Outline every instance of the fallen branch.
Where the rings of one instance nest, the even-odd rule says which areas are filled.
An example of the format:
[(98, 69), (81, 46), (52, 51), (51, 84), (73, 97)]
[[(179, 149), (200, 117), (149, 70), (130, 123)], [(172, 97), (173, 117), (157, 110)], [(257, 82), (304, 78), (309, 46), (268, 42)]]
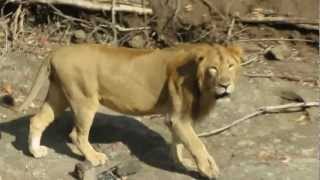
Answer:
[[(49, 7), (56, 11), (53, 13), (61, 17), (62, 17), (71, 21), (79, 22), (86, 26), (95, 27), (93, 28), (95, 31), (99, 29), (99, 28), (93, 26), (96, 26), (92, 23), (83, 19), (78, 18), (70, 16), (69, 16), (65, 14), (60, 10), (54, 6), (50, 4)], [(134, 31), (138, 31), (152, 29), (149, 27), (135, 27), (129, 28), (123, 27), (119, 25), (115, 24), (114, 28), (115, 28), (119, 31), (123, 32)], [(111, 22), (109, 22), (104, 19), (99, 19), (97, 17), (97, 20), (99, 20), (100, 24), (99, 27), (113, 28), (113, 23)]]
[(258, 61), (258, 56), (253, 56), (255, 57), (247, 58), (250, 60), (247, 60), (241, 63), (241, 66), (245, 66), (257, 61)]
[(291, 24), (304, 24), (319, 25), (319, 19), (307, 19), (303, 18), (285, 17), (253, 17), (245, 18), (242, 17), (237, 19), (237, 21), (241, 22), (250, 23), (274, 23)]
[[(100, 3), (96, 1), (82, 0), (28, 0), (29, 3), (34, 3), (53, 4), (59, 4), (75, 6), (92, 10), (100, 10), (111, 11), (112, 9), (112, 4), (108, 3)], [(151, 8), (148, 8), (135, 6), (135, 4), (130, 4), (129, 6), (127, 2), (126, 4), (119, 4), (115, 7), (114, 8), (115, 11), (121, 12), (132, 12), (140, 14), (151, 14), (153, 13)], [(9, 2), (16, 3), (20, 3), (23, 1), (19, 0), (9, 0)]]
[(16, 11), (14, 15), (14, 17), (13, 21), (11, 25), (11, 32), (13, 40), (16, 40), (18, 35), (18, 30), (19, 32), (18, 27), (19, 19), (22, 9), (22, 5), (20, 4)]
[(118, 32), (116, 28), (116, 13), (115, 9), (116, 5), (116, 0), (112, 0), (112, 8), (111, 12), (112, 16), (112, 26), (113, 36), (113, 40), (112, 44), (115, 46), (118, 46)]
[(234, 41), (241, 42), (248, 42), (263, 41), (286, 41), (301, 42), (308, 42), (315, 43), (315, 41), (314, 40), (302, 39), (295, 39), (279, 38), (263, 38), (259, 39), (242, 39), (236, 40)]
[(198, 134), (199, 137), (207, 137), (213, 135), (218, 134), (240, 123), (250, 119), (257, 116), (269, 113), (273, 113), (286, 111), (287, 112), (286, 110), (294, 109), (294, 112), (297, 112), (298, 110), (302, 110), (306, 108), (314, 107), (318, 107), (320, 106), (320, 102), (305, 102), (301, 103), (292, 103), (280, 105), (272, 106), (265, 106), (258, 108), (256, 112), (249, 114), (237, 120), (236, 120), (230, 124), (225, 126), (211, 131)]
[(311, 79), (313, 78), (307, 79), (303, 79), (300, 77), (294, 76), (282, 75), (266, 74), (254, 74), (244, 73), (245, 76), (252, 78), (277, 78), (286, 80), (291, 81), (303, 82), (307, 82), (316, 84), (318, 83), (316, 79)]
[(228, 42), (231, 38), (232, 37), (232, 33), (235, 23), (235, 18), (232, 18), (231, 22), (229, 26), (229, 29), (228, 29), (226, 41)]
[(303, 18), (285, 17), (250, 17), (248, 18), (238, 17), (237, 20), (239, 22), (251, 24), (264, 23), (269, 23), (280, 24), (291, 25), (310, 30), (319, 30), (319, 19), (307, 19)]

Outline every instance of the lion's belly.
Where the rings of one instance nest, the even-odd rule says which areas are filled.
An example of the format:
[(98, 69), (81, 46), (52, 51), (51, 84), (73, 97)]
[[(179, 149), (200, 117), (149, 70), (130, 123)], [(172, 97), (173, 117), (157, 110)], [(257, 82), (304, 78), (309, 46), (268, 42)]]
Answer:
[(145, 68), (146, 65), (142, 63), (134, 64), (123, 66), (118, 67), (117, 71), (112, 70), (108, 71), (105, 70), (101, 75), (99, 91), (100, 99), (100, 103), (114, 110), (122, 113), (133, 114), (145, 114), (151, 112), (155, 107), (157, 103), (162, 90), (166, 80), (166, 67), (160, 64), (151, 65)]
[(122, 113), (131, 114), (145, 114), (151, 112), (154, 108), (157, 103), (158, 99), (157, 95), (153, 94), (148, 91), (146, 87), (139, 87), (138, 85), (134, 86), (135, 85), (130, 84), (131, 87), (128, 87), (128, 84), (121, 84), (117, 83), (117, 85), (110, 86), (107, 91), (104, 91), (104, 92), (100, 94), (100, 103), (105, 106), (109, 108)]

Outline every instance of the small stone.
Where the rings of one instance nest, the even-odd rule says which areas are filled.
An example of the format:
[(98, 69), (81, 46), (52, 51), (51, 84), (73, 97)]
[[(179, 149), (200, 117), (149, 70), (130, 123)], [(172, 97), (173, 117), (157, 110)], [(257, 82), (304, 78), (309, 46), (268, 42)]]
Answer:
[(106, 171), (101, 173), (97, 176), (97, 180), (119, 180), (119, 178), (118, 178), (110, 171)]
[(190, 4), (188, 4), (184, 6), (185, 11), (188, 12), (192, 11), (193, 10), (193, 6)]
[(15, 98), (14, 100), (13, 96), (9, 95), (5, 95), (1, 98), (1, 102), (8, 106), (12, 106), (11, 107), (15, 105)]
[(135, 36), (128, 42), (131, 47), (136, 48), (143, 48), (146, 44), (146, 42), (143, 36), (141, 35), (137, 35)]
[(85, 31), (81, 30), (77, 30), (73, 32), (73, 35), (72, 40), (77, 43), (81, 43), (85, 41), (86, 39), (86, 35)]
[(273, 47), (268, 50), (265, 55), (266, 58), (270, 60), (283, 60), (289, 57), (291, 53), (289, 48), (287, 46), (283, 45), (280, 45)]
[(4, 83), (2, 86), (1, 91), (2, 91), (7, 94), (10, 95), (14, 94), (13, 93), (13, 89), (12, 85), (8, 83)]
[(238, 142), (237, 145), (241, 147), (252, 146), (255, 144), (253, 141), (249, 140), (242, 140)]
[(310, 157), (316, 154), (315, 151), (315, 149), (313, 148), (309, 148), (311, 149), (303, 149), (301, 152), (301, 154), (305, 156)]
[(3, 119), (6, 119), (7, 117), (7, 115), (3, 114), (0, 113), (0, 117)]
[(94, 167), (88, 162), (83, 162), (85, 163), (77, 163), (75, 166), (75, 168), (74, 173), (79, 180), (94, 180), (98, 179), (96, 177), (96, 172)]
[(278, 159), (282, 162), (281, 163), (288, 165), (291, 160), (292, 159), (288, 156), (282, 156)]
[(281, 139), (276, 138), (276, 139), (273, 140), (273, 143), (277, 144), (281, 143)]
[(132, 160), (124, 164), (119, 165), (119, 166), (116, 171), (116, 174), (121, 177), (126, 176), (137, 173), (142, 167), (141, 166), (141, 165), (138, 160)]
[(257, 156), (258, 159), (262, 161), (266, 161), (274, 159), (274, 154), (272, 152), (264, 151), (260, 151)]
[(30, 108), (36, 108), (36, 104), (33, 102), (30, 103)]

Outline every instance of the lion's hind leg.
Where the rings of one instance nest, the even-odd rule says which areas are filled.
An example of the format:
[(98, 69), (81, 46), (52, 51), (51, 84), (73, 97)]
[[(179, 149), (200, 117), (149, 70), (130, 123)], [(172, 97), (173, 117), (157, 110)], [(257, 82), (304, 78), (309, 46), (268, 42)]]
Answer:
[(68, 104), (66, 99), (65, 96), (62, 91), (55, 83), (51, 83), (49, 89), (45, 102), (41, 108), (41, 110), (30, 119), (29, 132), (29, 139), (28, 137), (29, 149), (30, 152), (34, 157), (39, 158), (45, 156), (47, 153), (47, 147), (40, 145), (41, 138), (44, 130), (48, 127), (49, 124), (53, 122), (54, 118), (56, 117), (64, 111)]
[(75, 120), (74, 122), (75, 126), (69, 136), (72, 140), (72, 141), (76, 146), (79, 151), (84, 155), (87, 160), (91, 162), (94, 166), (105, 164), (107, 160), (107, 156), (103, 153), (98, 152), (93, 148), (89, 142), (89, 132), (94, 119), (94, 116), (98, 108), (99, 103), (97, 98), (91, 97), (93, 98), (84, 97), (80, 98), (78, 95), (76, 100), (70, 100), (71, 106), (75, 116)]

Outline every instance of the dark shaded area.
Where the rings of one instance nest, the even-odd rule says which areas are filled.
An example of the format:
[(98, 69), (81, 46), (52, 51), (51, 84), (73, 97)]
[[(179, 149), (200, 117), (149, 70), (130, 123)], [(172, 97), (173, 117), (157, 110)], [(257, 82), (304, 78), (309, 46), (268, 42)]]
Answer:
[[(122, 142), (129, 148), (130, 152), (140, 160), (151, 166), (171, 171), (190, 174), (191, 176), (198, 177), (198, 174), (194, 172), (186, 172), (186, 170), (181, 167), (176, 167), (169, 154), (169, 147), (166, 141), (156, 132), (150, 129), (138, 121), (128, 117), (122, 116), (113, 116), (100, 113), (97, 113), (95, 117), (95, 121), (91, 129), (90, 141), (92, 144), (101, 143), (106, 143)], [(71, 120), (73, 115), (69, 112), (66, 112), (63, 116), (54, 121), (45, 131), (42, 138), (42, 144), (53, 149), (58, 153), (67, 155), (72, 158), (76, 158), (80, 160), (84, 160), (84, 158), (72, 153), (68, 146), (66, 144), (68, 140), (68, 134), (71, 130), (73, 124)], [(27, 144), (29, 120), (30, 116), (26, 116), (11, 121), (0, 124), (0, 132), (5, 132), (15, 136), (15, 140), (12, 144), (17, 150), (21, 150), (25, 155), (32, 156), (28, 151), (28, 142)]]

